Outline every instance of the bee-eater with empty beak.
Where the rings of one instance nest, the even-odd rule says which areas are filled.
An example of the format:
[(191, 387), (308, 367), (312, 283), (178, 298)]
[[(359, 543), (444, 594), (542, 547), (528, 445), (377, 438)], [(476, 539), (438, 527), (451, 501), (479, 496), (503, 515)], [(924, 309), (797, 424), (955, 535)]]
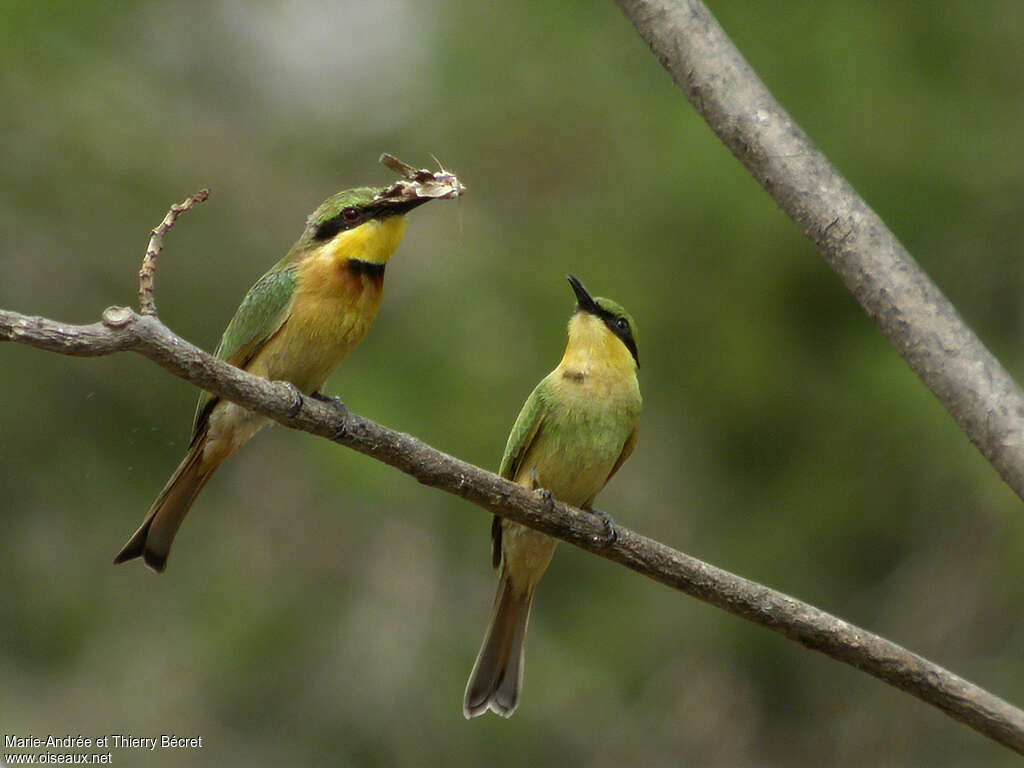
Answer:
[[(302, 235), (285, 256), (251, 287), (222, 336), (216, 356), (254, 375), (268, 379), (288, 381), (305, 394), (319, 394), (328, 377), (367, 333), (380, 307), (385, 266), (399, 244), (406, 229), (405, 213), (430, 200), (458, 197), (464, 189), (453, 174), (417, 171), (385, 154), (381, 161), (407, 177), (386, 188), (358, 188), (334, 194), (321, 204), (308, 219)], [(113, 561), (117, 564), (140, 556), (156, 571), (163, 572), (175, 536), (192, 503), (218, 466), (271, 420), (204, 392), (199, 399), (189, 449), (133, 536)]]
[[(589, 510), (597, 494), (633, 451), (642, 403), (637, 376), (638, 365), (635, 322), (621, 306), (607, 299), (591, 297), (576, 277), (568, 277), (579, 303), (568, 324), (568, 342), (560, 363), (533, 390), (515, 422), (501, 462), (499, 475), (527, 488), (546, 491), (562, 502)], [(488, 628), (465, 691), (464, 714), (469, 719), (490, 709), (505, 718), (512, 715), (518, 704), (522, 682), (524, 641), (535, 587), (551, 561), (557, 540), (525, 526), (495, 517), (492, 524), (492, 558), (500, 577)]]

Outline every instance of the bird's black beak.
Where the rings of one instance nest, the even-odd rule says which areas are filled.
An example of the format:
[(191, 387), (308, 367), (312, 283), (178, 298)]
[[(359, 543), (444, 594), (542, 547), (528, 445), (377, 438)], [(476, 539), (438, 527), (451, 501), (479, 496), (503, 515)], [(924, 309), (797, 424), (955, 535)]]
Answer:
[(415, 197), (407, 199), (395, 200), (383, 199), (375, 204), (375, 218), (385, 218), (389, 216), (399, 215), (403, 215), (425, 203), (438, 198), (426, 197)]
[(600, 310), (597, 304), (580, 281), (574, 276), (570, 274), (568, 280), (577, 298), (578, 304), (578, 309), (593, 314), (599, 314)]

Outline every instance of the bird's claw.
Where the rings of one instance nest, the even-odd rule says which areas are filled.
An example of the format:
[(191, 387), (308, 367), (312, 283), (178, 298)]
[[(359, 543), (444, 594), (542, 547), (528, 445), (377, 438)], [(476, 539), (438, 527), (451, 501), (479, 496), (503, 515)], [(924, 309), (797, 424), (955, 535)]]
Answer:
[(595, 537), (595, 541), (600, 544), (603, 548), (608, 548), (614, 545), (617, 541), (617, 530), (614, 522), (609, 514), (593, 508), (586, 510), (602, 519), (605, 531), (601, 537)]
[(552, 492), (545, 488), (541, 488), (539, 487), (534, 489), (534, 492), (552, 508), (554, 504), (554, 498)]
[(302, 408), (303, 396), (299, 389), (291, 382), (286, 381), (281, 382), (288, 391), (292, 399), (292, 403), (289, 407), (288, 413), (290, 417), (296, 417)]
[(346, 417), (348, 413), (347, 407), (344, 402), (340, 397), (326, 395), (320, 391), (316, 391), (311, 394), (311, 397), (334, 408), (340, 425), (331, 433), (331, 439), (337, 441), (343, 439), (347, 433)]
[(332, 405), (339, 408), (344, 408), (345, 404), (340, 397), (327, 395), (318, 391), (311, 393), (311, 397), (321, 402)]

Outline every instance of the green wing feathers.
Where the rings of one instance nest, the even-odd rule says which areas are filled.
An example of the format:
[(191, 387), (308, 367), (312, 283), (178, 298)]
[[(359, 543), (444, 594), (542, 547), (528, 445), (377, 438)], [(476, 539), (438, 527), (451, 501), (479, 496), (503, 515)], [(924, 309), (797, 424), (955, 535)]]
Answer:
[[(223, 334), (214, 356), (243, 369), (269, 338), (281, 327), (288, 315), (291, 302), (294, 295), (296, 280), (294, 266), (283, 267), (280, 263), (273, 267), (251, 287)], [(197, 405), (193, 428), (193, 436), (200, 431), (210, 410), (219, 398), (203, 391)]]
[[(523, 459), (541, 430), (547, 409), (547, 379), (543, 379), (535, 388), (522, 408), (509, 436), (498, 473), (503, 478), (515, 481)], [(501, 561), (501, 540), (502, 534), (501, 517), (495, 516), (492, 521), (491, 535), (492, 539), (492, 566), (497, 569)]]
[(509, 436), (498, 474), (502, 477), (514, 481), (522, 461), (540, 430), (544, 421), (548, 398), (545, 378), (537, 385), (522, 408)]
[(609, 481), (616, 473), (633, 452), (636, 445), (638, 434), (638, 426), (635, 426), (625, 442), (621, 453), (608, 476)]

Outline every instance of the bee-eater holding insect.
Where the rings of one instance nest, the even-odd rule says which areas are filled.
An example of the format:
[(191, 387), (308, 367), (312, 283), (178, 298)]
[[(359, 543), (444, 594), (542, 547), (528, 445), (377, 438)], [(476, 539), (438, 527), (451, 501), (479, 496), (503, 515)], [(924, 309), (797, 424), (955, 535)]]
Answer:
[[(633, 319), (621, 306), (605, 298), (592, 298), (577, 278), (568, 276), (578, 302), (568, 325), (568, 342), (560, 364), (537, 385), (525, 403), (510, 434), (498, 474), (524, 487), (547, 493), (568, 504), (590, 510), (596, 496), (634, 450), (642, 402), (637, 375), (639, 363), (636, 343), (637, 331)], [(524, 641), (535, 587), (551, 561), (557, 540), (525, 526), (496, 516), (492, 523), (492, 560), (500, 575), (488, 628), (465, 691), (464, 714), (469, 719), (490, 709), (505, 718), (512, 715), (518, 704), (522, 682)]]
[[(222, 336), (216, 356), (258, 377), (289, 382), (303, 393), (318, 395), (330, 374), (367, 333), (380, 307), (385, 266), (404, 236), (407, 212), (431, 200), (457, 198), (465, 189), (453, 174), (415, 169), (386, 154), (380, 161), (405, 177), (387, 188), (355, 188), (328, 197), (309, 217), (303, 233), (287, 254), (251, 287)], [(114, 560), (117, 564), (140, 556), (156, 571), (163, 572), (176, 533), (196, 497), (218, 466), (271, 420), (204, 392), (199, 399), (189, 449), (137, 530)]]

